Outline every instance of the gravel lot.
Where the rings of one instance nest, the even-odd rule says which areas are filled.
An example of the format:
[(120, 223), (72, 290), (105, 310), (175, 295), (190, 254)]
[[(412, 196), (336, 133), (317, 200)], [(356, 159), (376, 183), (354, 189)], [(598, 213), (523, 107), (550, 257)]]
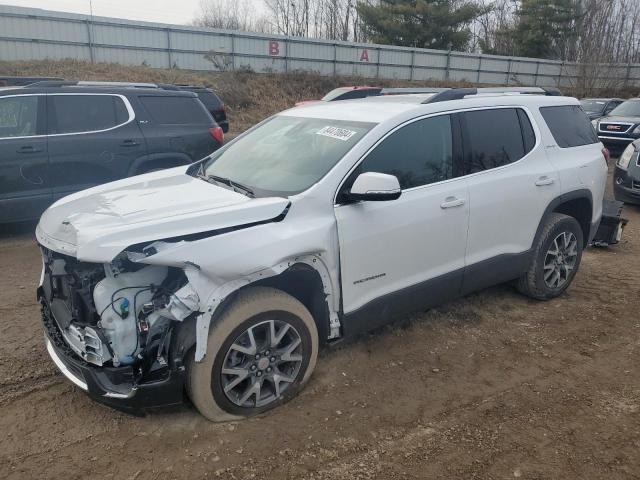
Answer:
[(35, 291), (40, 269), (39, 253), (31, 233), (33, 226), (12, 227), (0, 235), (0, 315), (1, 321), (0, 360), (0, 478), (15, 479), (51, 478), (160, 479), (172, 478), (377, 479), (459, 478), (464, 479), (640, 479), (640, 207), (626, 207), (625, 216), (631, 220), (620, 244), (612, 248), (587, 250), (577, 279), (564, 297), (545, 303), (527, 300), (508, 286), (495, 287), (409, 319), (367, 337), (324, 353), (305, 392), (281, 409), (257, 418), (234, 424), (208, 424), (190, 405), (141, 417), (128, 416), (92, 402), (55, 370), (44, 348)]

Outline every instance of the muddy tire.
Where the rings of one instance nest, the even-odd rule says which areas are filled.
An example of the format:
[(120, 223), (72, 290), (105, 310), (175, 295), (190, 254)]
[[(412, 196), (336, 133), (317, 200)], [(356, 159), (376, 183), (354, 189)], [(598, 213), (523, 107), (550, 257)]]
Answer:
[(569, 286), (573, 280), (580, 265), (583, 248), (583, 231), (575, 218), (563, 214), (553, 213), (549, 217), (538, 240), (534, 246), (534, 254), (527, 272), (517, 281), (516, 286), (521, 293), (535, 299), (544, 300), (554, 298), (562, 294)]
[(257, 287), (244, 290), (211, 326), (208, 336), (207, 353), (201, 362), (190, 361), (187, 366), (187, 392), (192, 402), (202, 415), (212, 421), (225, 421), (236, 420), (259, 414), (282, 404), (295, 396), (309, 379), (315, 367), (318, 351), (318, 333), (313, 317), (304, 305), (292, 296), (274, 288)]

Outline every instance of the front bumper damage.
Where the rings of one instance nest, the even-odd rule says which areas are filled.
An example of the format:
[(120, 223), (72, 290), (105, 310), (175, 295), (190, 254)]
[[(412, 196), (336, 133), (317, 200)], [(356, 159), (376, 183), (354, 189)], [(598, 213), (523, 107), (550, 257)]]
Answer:
[(89, 395), (94, 400), (111, 407), (131, 413), (141, 413), (150, 408), (165, 407), (183, 403), (184, 377), (184, 367), (174, 368), (165, 365), (151, 371), (142, 378), (133, 366), (109, 367), (95, 367), (77, 356), (65, 341), (46, 302), (40, 296), (42, 305), (42, 319), (45, 335), (46, 348), (53, 362), (65, 377)]

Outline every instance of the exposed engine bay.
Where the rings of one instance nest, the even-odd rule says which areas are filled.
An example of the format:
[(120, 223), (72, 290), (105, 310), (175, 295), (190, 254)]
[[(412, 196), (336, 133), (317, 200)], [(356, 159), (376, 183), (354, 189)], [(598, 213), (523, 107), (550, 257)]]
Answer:
[(195, 313), (175, 294), (188, 283), (182, 269), (163, 266), (147, 265), (133, 262), (128, 258), (129, 253), (124, 252), (108, 264), (80, 262), (74, 258), (43, 248), (43, 259), (42, 300), (50, 310), (61, 335), (74, 353), (88, 363), (98, 366), (141, 366), (142, 370), (149, 368), (155, 362), (166, 365), (172, 326)]

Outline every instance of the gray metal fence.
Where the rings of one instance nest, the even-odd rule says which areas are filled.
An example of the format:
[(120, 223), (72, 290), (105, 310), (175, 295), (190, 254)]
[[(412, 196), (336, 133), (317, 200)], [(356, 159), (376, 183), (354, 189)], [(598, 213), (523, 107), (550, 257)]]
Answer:
[[(215, 70), (249, 68), (258, 72), (312, 71), (325, 75), (339, 75), (386, 79), (467, 81), (480, 84), (515, 84), (545, 86), (574, 86), (579, 76), (578, 66), (572, 63), (517, 57), (509, 57), (359, 43), (339, 42), (232, 31), (124, 20), (0, 5), (0, 60), (62, 59), (71, 58), (95, 62), (111, 62), (128, 65), (144, 64), (156, 68), (177, 68), (195, 70)], [(640, 64), (609, 65), (596, 69), (601, 83), (615, 79), (628, 85), (640, 85)]]

